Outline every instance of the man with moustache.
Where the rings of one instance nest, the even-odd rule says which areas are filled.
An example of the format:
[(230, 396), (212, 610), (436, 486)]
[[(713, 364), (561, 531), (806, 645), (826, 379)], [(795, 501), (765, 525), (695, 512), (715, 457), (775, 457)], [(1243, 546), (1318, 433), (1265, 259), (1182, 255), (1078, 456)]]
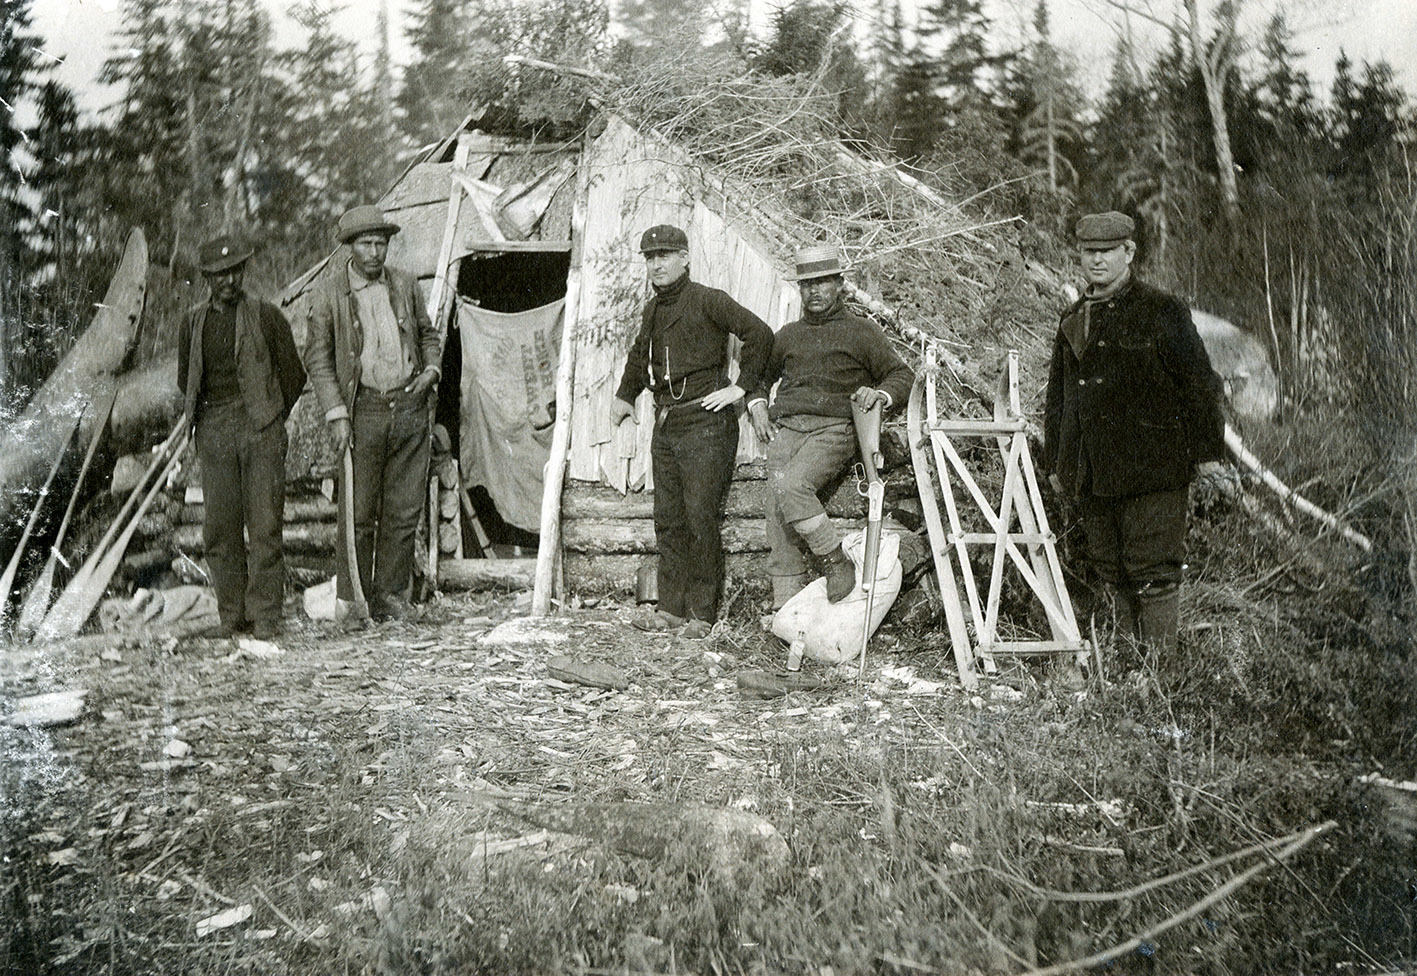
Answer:
[(1223, 436), (1222, 383), (1212, 369), (1185, 302), (1138, 279), (1132, 267), (1136, 251), (1133, 219), (1119, 211), (1085, 215), (1075, 225), (1086, 289), (1062, 315), (1054, 344), (1046, 396), (1043, 464), (1055, 489), (1077, 501), (1090, 564), (1115, 597), (1119, 637), (1139, 639), (1146, 648), (1163, 654), (1176, 650), (1179, 596), (1188, 516), (1188, 487), (1199, 469), (1204, 477), (1222, 479)]
[(196, 307), (181, 325), (178, 344), (178, 385), (183, 394), (187, 421), (195, 426), (204, 502), (203, 540), (220, 622), (213, 636), (227, 637), (248, 631), (266, 641), (281, 634), (285, 576), (282, 543), (287, 435), (284, 423), (304, 387), (305, 377), (289, 325), (278, 309), (247, 294), (243, 288), (245, 265), (254, 252), (235, 237), (221, 236), (201, 246), (198, 262), (210, 291), (209, 301)]
[(344, 510), (350, 496), (358, 576), (373, 619), (408, 619), (413, 612), (407, 600), (413, 569), (414, 541), (426, 491), (430, 453), (429, 395), (440, 377), (440, 342), (413, 275), (385, 265), (390, 238), (400, 230), (376, 206), (351, 208), (338, 222), (337, 237), (348, 249), (348, 259), (334, 263), (321, 280), (313, 301), (305, 353), (306, 367), (338, 453), (352, 451), (352, 491), (342, 486), (337, 596), (348, 603), (354, 596), (344, 536), (349, 517)]
[[(732, 478), (738, 442), (738, 415), (732, 407), (757, 385), (774, 337), (766, 324), (723, 292), (690, 280), (687, 234), (678, 227), (660, 224), (645, 231), (639, 244), (654, 293), (644, 308), (640, 330), (631, 349), (610, 412), (614, 426), (633, 416), (635, 400), (646, 387), (653, 392), (655, 415), (652, 449), (655, 536), (659, 551), (657, 611), (633, 622), (637, 628), (653, 632), (674, 631), (692, 640), (707, 637), (716, 619), (724, 576), (721, 525), (725, 497)], [(742, 339), (738, 379), (730, 383), (727, 372), (729, 336)]]
[[(825, 561), (828, 601), (839, 602), (855, 588), (855, 569), (842, 548), (840, 531), (830, 522), (819, 496), (858, 452), (851, 407), (853, 400), (868, 410), (881, 401), (887, 412), (907, 402), (914, 374), (901, 360), (878, 325), (844, 307), (845, 266), (839, 249), (825, 244), (798, 249), (795, 256), (795, 275), (787, 279), (798, 282), (802, 301), (802, 318), (782, 328), (774, 337), (772, 352), (761, 383), (748, 408), (757, 437), (768, 444), (769, 497), (766, 524), (774, 609), (779, 608), (808, 582), (804, 548)], [(768, 399), (773, 383), (780, 382), (769, 407)]]

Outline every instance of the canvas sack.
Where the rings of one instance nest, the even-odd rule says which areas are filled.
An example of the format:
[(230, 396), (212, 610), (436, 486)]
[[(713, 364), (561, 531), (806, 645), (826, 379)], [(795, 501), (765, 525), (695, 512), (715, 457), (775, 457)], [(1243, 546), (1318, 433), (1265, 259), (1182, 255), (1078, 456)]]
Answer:
[[(843, 543), (846, 554), (856, 568), (857, 586), (837, 604), (827, 600), (825, 578), (817, 578), (790, 599), (774, 616), (771, 627), (773, 633), (788, 643), (801, 639), (804, 643), (804, 655), (826, 664), (837, 664), (857, 658), (863, 639), (867, 595), (861, 584), (865, 529), (847, 535)], [(877, 566), (875, 594), (871, 609), (870, 633), (874, 633), (896, 599), (902, 585), (902, 568), (899, 557), (899, 535), (883, 529)]]

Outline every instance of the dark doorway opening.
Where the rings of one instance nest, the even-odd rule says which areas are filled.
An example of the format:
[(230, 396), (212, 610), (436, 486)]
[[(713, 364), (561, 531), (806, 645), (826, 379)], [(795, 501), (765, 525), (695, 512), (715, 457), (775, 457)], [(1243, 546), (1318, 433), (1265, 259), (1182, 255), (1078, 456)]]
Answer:
[[(565, 297), (570, 263), (569, 245), (561, 247), (549, 243), (546, 250), (470, 254), (462, 259), (457, 282), (457, 295), (493, 311), (513, 313), (540, 307)], [(448, 324), (435, 420), (448, 431), (454, 457), (460, 457), (462, 362), (461, 336), (454, 317)], [(481, 485), (469, 486), (469, 496), (480, 521), (492, 544), (516, 555), (536, 552), (538, 535), (509, 524), (500, 516), (489, 493)], [(476, 553), (477, 543), (470, 524), (464, 519), (464, 550)]]

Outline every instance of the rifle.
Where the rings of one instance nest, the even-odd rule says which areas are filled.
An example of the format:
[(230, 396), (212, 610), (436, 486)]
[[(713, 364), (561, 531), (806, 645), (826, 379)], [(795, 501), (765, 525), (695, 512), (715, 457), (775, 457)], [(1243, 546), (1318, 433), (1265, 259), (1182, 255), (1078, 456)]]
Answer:
[(858, 668), (858, 680), (864, 676), (866, 650), (871, 631), (871, 622), (883, 517), (884, 483), (878, 470), (885, 462), (880, 450), (880, 434), (883, 416), (883, 404), (878, 398), (870, 409), (862, 408), (853, 396), (851, 401), (852, 417), (861, 458), (858, 466), (858, 493), (868, 499), (868, 518), (863, 556), (861, 585), (866, 595), (865, 619)]

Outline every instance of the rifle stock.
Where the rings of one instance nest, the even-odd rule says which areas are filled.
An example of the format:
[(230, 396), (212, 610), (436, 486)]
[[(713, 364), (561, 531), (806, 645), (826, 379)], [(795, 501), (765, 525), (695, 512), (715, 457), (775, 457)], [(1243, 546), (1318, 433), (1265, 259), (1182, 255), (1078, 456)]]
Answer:
[(868, 500), (868, 519), (864, 543), (861, 584), (866, 596), (865, 617), (858, 669), (858, 678), (864, 675), (866, 647), (869, 639), (883, 516), (884, 483), (879, 472), (884, 460), (880, 450), (880, 435), (883, 416), (883, 404), (878, 400), (868, 409), (864, 409), (853, 399), (851, 403), (853, 422), (866, 483), (864, 493)]

